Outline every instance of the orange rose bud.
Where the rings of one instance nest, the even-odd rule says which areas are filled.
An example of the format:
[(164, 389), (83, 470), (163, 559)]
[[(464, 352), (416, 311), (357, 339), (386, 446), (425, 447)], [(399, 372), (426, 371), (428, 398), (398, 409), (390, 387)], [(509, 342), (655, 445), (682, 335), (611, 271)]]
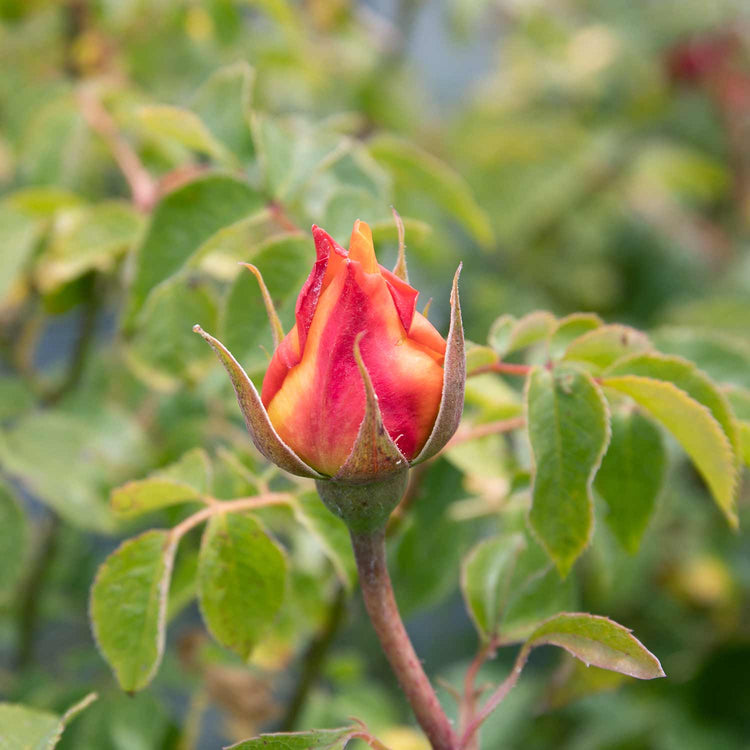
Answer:
[(264, 379), (261, 397), (277, 433), (308, 465), (329, 476), (335, 475), (350, 455), (365, 413), (365, 388), (353, 353), (357, 335), (362, 359), (372, 381), (387, 432), (407, 462), (417, 456), (429, 437), (439, 410), (443, 386), (443, 365), (446, 343), (430, 323), (416, 310), (417, 291), (377, 263), (369, 225), (356, 221), (348, 254), (322, 228), (312, 228), (318, 258), (299, 296), (296, 309), (296, 323), (276, 351)]
[[(316, 225), (312, 230), (317, 258), (297, 300), (294, 328), (278, 342), (259, 395), (245, 373), (222, 344), (195, 326), (213, 347), (229, 372), (253, 440), (261, 453), (291, 473), (316, 478), (321, 498), (352, 527), (382, 523), (403, 492), (408, 466), (436, 454), (455, 432), (462, 411), (465, 376), (464, 344), (457, 290), (457, 273), (453, 283), (451, 325), (447, 342), (415, 307), (418, 293), (407, 282), (399, 220), (401, 258), (395, 273), (383, 268), (376, 260), (370, 227), (362, 221), (355, 222), (348, 252)], [(251, 267), (259, 280), (275, 331), (281, 329), (259, 272)]]

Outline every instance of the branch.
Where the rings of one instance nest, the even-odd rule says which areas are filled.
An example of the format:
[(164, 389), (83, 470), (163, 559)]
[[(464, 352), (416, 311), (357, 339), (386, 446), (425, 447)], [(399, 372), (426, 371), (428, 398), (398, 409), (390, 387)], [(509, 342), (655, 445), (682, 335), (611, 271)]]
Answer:
[[(494, 636), (490, 641), (482, 646), (477, 653), (466, 673), (464, 681), (464, 694), (459, 707), (460, 729), (465, 732), (475, 718), (476, 708), (476, 701), (480, 693), (475, 686), (476, 678), (481, 668), (488, 659), (493, 656), (498, 644), (498, 639)], [(466, 750), (479, 750), (478, 736), (474, 736), (467, 742)]]
[(500, 362), (496, 362), (490, 364), (481, 366), (468, 373), (466, 377), (471, 377), (477, 375), (491, 372), (514, 375), (525, 377), (530, 373), (532, 367), (528, 365)]
[(510, 674), (500, 685), (475, 717), (470, 721), (461, 738), (459, 745), (459, 750), (471, 750), (473, 737), (481, 725), (502, 701), (515, 685), (527, 661), (530, 651), (527, 644), (522, 647), (519, 652)]
[(244, 498), (240, 498), (230, 501), (219, 501), (211, 498), (207, 507), (193, 514), (172, 528), (169, 533), (169, 544), (174, 543), (191, 530), (213, 516), (222, 513), (229, 513), (255, 509), (268, 506), (288, 504), (293, 502), (293, 497), (286, 493), (268, 493), (261, 495)]
[(516, 417), (477, 425), (471, 428), (459, 429), (443, 450), (447, 450), (456, 445), (466, 442), (482, 438), (490, 435), (508, 432), (524, 427), (526, 419), (522, 416)]
[(118, 165), (130, 189), (134, 205), (141, 211), (149, 212), (158, 200), (158, 185), (144, 166), (133, 148), (123, 137), (114, 120), (93, 93), (86, 89), (81, 89), (77, 95), (83, 116), (90, 128), (104, 140)]
[(451, 724), (443, 710), (416, 654), (399, 614), (386, 564), (385, 541), (385, 530), (381, 529), (370, 533), (352, 533), (351, 538), (359, 575), (360, 585), (368, 614), (387, 658), (410, 704), (419, 723), (430, 741), (433, 750), (456, 750), (456, 739)]

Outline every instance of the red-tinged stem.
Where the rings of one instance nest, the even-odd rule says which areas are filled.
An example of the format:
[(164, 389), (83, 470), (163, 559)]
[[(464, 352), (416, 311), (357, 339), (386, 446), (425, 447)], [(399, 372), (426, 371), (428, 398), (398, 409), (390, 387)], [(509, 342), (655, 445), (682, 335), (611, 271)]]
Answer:
[(504, 374), (515, 375), (524, 377), (528, 375), (532, 368), (528, 365), (499, 362), (489, 364), (479, 367), (468, 373), (468, 377), (490, 372), (494, 372)]
[(524, 427), (526, 422), (525, 417), (521, 416), (477, 425), (471, 428), (459, 429), (449, 441), (446, 447), (448, 449), (462, 443), (486, 437), (490, 435), (508, 432)]
[(414, 650), (399, 613), (386, 563), (385, 534), (383, 528), (370, 533), (352, 533), (351, 538), (359, 575), (360, 585), (367, 611), (382, 647), (419, 723), (430, 741), (433, 750), (456, 750), (458, 743), (450, 722), (445, 714)]
[(524, 645), (519, 652), (510, 674), (499, 686), (475, 717), (470, 721), (461, 738), (458, 748), (462, 750), (469, 750), (472, 746), (473, 738), (481, 725), (497, 707), (515, 685), (527, 661), (530, 650)]
[[(460, 705), (460, 730), (464, 733), (475, 717), (477, 699), (480, 693), (475, 686), (476, 679), (481, 668), (489, 657), (493, 655), (497, 646), (497, 642), (494, 638), (481, 647), (467, 670), (464, 681), (464, 693)], [(478, 750), (479, 742), (478, 731), (466, 743), (465, 750)]]
[(105, 142), (130, 188), (134, 205), (138, 209), (146, 212), (150, 211), (158, 200), (158, 186), (134, 150), (119, 131), (115, 121), (97, 98), (89, 91), (84, 89), (79, 92), (79, 100), (82, 114), (87, 123)]

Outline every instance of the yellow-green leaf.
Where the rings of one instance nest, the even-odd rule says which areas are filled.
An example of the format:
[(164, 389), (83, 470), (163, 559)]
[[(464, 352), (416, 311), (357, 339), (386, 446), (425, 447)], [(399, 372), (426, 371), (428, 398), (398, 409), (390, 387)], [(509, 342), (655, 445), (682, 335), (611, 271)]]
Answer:
[(605, 617), (582, 613), (562, 613), (549, 619), (536, 628), (527, 641), (524, 648), (528, 649), (541, 645), (553, 645), (563, 648), (586, 664), (614, 671), (640, 679), (653, 679), (665, 676), (658, 659), (639, 642), (628, 629)]
[(682, 446), (705, 480), (715, 500), (734, 528), (738, 523), (735, 506), (738, 467), (731, 444), (725, 433), (708, 408), (691, 398), (687, 393), (671, 383), (636, 375), (609, 376), (602, 380), (603, 385), (629, 396), (666, 428)]

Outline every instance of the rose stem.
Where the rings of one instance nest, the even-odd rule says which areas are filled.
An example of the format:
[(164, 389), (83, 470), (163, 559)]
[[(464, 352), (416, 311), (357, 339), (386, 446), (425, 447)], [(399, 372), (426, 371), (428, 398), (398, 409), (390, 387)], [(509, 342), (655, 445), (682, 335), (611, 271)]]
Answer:
[(352, 544), (359, 574), (360, 585), (367, 611), (385, 654), (411, 706), (418, 721), (431, 743), (433, 750), (455, 750), (457, 743), (451, 724), (444, 712), (415, 652), (399, 614), (386, 564), (385, 533), (384, 528), (368, 533), (351, 533)]

